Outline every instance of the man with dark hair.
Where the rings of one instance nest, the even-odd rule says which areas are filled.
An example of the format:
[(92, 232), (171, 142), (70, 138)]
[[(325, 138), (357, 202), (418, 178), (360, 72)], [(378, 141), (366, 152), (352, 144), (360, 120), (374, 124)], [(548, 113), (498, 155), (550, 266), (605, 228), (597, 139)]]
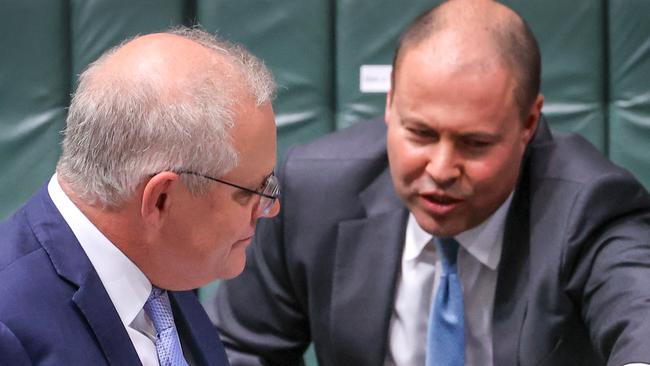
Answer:
[(192, 290), (218, 278), (233, 278), (243, 270), (246, 246), (250, 243), (258, 218), (279, 213), (277, 181), (273, 175), (276, 146), (275, 124), (271, 103), (275, 83), (263, 63), (242, 48), (220, 40), (199, 29), (178, 28), (168, 32), (139, 36), (107, 52), (83, 72), (68, 114), (61, 158), (53, 178), (8, 220), (0, 224), (0, 365), (228, 365), (228, 361), (218, 335)]
[(452, 0), (423, 15), (404, 33), (394, 60), (393, 83), (386, 102), (385, 122), (365, 122), (289, 152), (279, 174), (283, 186), (282, 215), (260, 223), (243, 276), (223, 284), (216, 296), (216, 320), (233, 365), (275, 364), (284, 365), (299, 364), (302, 352), (313, 341), (319, 365), (495, 365), (623, 365), (649, 361), (650, 318), (650, 195), (629, 173), (607, 161), (596, 149), (578, 136), (553, 137), (541, 114), (543, 98), (539, 93), (539, 51), (524, 21), (509, 8), (490, 0)]

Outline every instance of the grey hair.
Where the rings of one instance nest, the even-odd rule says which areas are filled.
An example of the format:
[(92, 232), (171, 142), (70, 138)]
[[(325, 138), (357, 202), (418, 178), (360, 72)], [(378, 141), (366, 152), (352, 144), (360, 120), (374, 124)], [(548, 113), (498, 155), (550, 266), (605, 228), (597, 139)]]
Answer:
[[(118, 207), (127, 201), (146, 178), (158, 172), (187, 170), (220, 177), (238, 165), (239, 156), (231, 141), (230, 130), (233, 126), (237, 92), (242, 91), (254, 98), (258, 106), (271, 101), (276, 90), (272, 75), (262, 62), (242, 47), (225, 42), (202, 30), (182, 27), (173, 29), (168, 32), (196, 42), (220, 55), (233, 67), (240, 77), (234, 78), (222, 74), (223, 70), (216, 71), (221, 77), (213, 77), (216, 72), (206, 72), (190, 82), (180, 92), (182, 97), (171, 99), (164, 96), (163, 80), (152, 76), (135, 81), (123, 76), (101, 75), (101, 69), (108, 59), (128, 41), (108, 51), (86, 69), (80, 76), (79, 85), (70, 105), (62, 147), (62, 154), (57, 165), (57, 173), (85, 203), (110, 207)], [(181, 179), (192, 194), (199, 196), (207, 192), (209, 181), (193, 175), (182, 175)]]

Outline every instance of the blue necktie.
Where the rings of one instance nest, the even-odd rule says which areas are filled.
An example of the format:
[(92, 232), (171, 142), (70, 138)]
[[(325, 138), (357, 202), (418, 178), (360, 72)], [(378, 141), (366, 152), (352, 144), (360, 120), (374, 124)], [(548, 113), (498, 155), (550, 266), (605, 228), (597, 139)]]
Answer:
[(464, 314), (462, 289), (456, 263), (459, 246), (458, 242), (452, 238), (434, 238), (438, 255), (442, 264), (442, 271), (438, 288), (431, 308), (428, 331), (426, 359), (426, 366), (460, 366), (464, 365), (465, 344), (464, 339)]
[(159, 288), (153, 287), (150, 295), (144, 306), (144, 310), (149, 316), (152, 321), (157, 334), (156, 340), (155, 344), (159, 362), (161, 366), (187, 366), (187, 362), (184, 358), (180, 342), (174, 322), (172, 311), (167, 292)]

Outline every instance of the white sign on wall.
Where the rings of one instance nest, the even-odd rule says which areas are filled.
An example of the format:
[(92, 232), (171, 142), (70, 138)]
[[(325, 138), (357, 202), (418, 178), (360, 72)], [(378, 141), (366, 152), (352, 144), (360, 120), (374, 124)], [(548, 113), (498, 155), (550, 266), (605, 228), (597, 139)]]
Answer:
[(392, 65), (362, 65), (360, 68), (360, 91), (363, 93), (386, 93), (390, 89), (391, 79), (391, 75)]

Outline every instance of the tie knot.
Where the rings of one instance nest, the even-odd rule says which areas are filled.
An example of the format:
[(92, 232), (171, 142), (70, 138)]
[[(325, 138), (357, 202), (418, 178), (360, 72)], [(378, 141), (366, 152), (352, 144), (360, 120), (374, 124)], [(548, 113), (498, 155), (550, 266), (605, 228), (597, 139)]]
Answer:
[(456, 268), (457, 256), (459, 248), (459, 244), (452, 236), (447, 238), (438, 238), (434, 239), (436, 246), (437, 251), (442, 263), (443, 269), (444, 274), (457, 272)]
[(149, 316), (158, 334), (169, 328), (174, 326), (173, 313), (172, 315), (171, 305), (166, 291), (156, 287), (153, 287), (151, 293), (144, 306), (144, 310)]

